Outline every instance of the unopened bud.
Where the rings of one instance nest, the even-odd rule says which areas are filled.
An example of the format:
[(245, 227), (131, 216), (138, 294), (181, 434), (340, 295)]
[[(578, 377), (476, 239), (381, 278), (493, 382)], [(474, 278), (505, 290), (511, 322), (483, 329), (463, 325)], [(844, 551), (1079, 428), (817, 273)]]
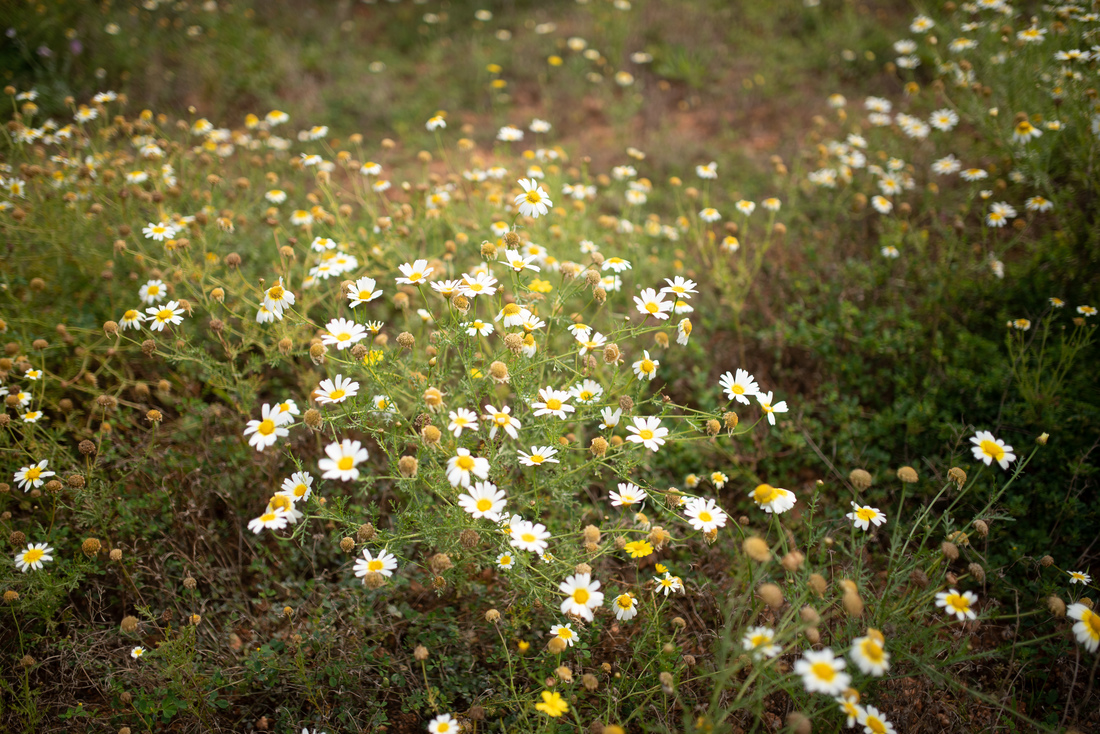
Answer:
[(854, 469), (849, 476), (849, 480), (854, 487), (859, 490), (864, 490), (870, 487), (872, 483), (872, 477), (870, 473), (862, 469)]
[(941, 551), (944, 557), (945, 557), (950, 561), (954, 561), (958, 559), (959, 555), (958, 547), (953, 543), (949, 541), (945, 541), (941, 543)]
[(771, 557), (771, 553), (767, 543), (763, 539), (753, 536), (745, 539), (743, 543), (743, 551), (752, 559), (761, 563), (768, 561)]
[(827, 589), (827, 581), (819, 574), (815, 573), (810, 575), (808, 580), (808, 584), (818, 597), (822, 597)]
[(778, 609), (783, 606), (784, 600), (782, 593), (778, 585), (767, 583), (760, 586), (757, 591), (766, 604), (774, 609)]

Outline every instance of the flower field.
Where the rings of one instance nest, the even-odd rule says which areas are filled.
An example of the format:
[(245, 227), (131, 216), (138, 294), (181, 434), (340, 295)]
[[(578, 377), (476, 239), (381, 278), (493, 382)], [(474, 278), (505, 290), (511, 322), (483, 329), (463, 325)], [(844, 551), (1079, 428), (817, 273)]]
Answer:
[(711, 0), (581, 0), (544, 3), (131, 1), (24, 5), (12, 12), (0, 64), (8, 107), (0, 143), (0, 396), (0, 544), (0, 729), (15, 732), (796, 732), (1100, 732), (1098, 569), (1100, 214), (1099, 14), (1086, 4), (782, 2), (768, 8)]

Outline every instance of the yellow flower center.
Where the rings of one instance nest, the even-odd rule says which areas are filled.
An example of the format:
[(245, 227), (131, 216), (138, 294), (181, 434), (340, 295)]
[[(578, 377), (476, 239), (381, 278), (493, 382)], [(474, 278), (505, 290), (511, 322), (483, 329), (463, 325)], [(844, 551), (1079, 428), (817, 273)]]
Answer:
[(546, 407), (551, 410), (555, 411), (561, 409), (562, 405), (562, 401), (555, 398), (552, 398), (546, 401)]
[(44, 554), (44, 551), (40, 549), (33, 549), (26, 551), (23, 558), (25, 563), (30, 564), (36, 562), (41, 559)]
[(147, 293), (150, 295), (158, 295), (160, 291), (160, 287), (157, 285), (150, 285), (147, 289)]
[(480, 512), (485, 512), (489, 511), (492, 507), (492, 501), (486, 498), (479, 498), (476, 503), (476, 509)]
[(654, 432), (648, 429), (644, 429), (638, 432), (639, 437), (645, 440), (651, 440), (654, 436)]
[(280, 508), (287, 509), (291, 508), (291, 500), (284, 496), (274, 495), (269, 502), (270, 507), (276, 510)]
[(275, 431), (275, 423), (270, 419), (264, 419), (257, 428), (257, 432), (265, 436), (272, 435)]
[(876, 641), (869, 639), (861, 643), (861, 650), (864, 656), (870, 661), (876, 664), (881, 664), (884, 660), (884, 651)]
[(36, 467), (32, 467), (28, 469), (25, 476), (28, 481), (33, 481), (38, 479), (41, 475), (42, 469)]
[(139, 314), (136, 310), (129, 310), (124, 313), (123, 320), (126, 321), (132, 321), (138, 318)]
[(653, 362), (648, 359), (644, 359), (641, 364), (640, 369), (641, 373), (647, 374), (655, 371), (655, 366)]
[(510, 422), (510, 415), (503, 413), (495, 413), (494, 416), (494, 422), (499, 426), (507, 426)]
[(535, 536), (531, 533), (525, 533), (521, 535), (521, 541), (525, 543), (532, 543), (536, 541)]
[(525, 198), (527, 202), (533, 204), (538, 204), (543, 200), (537, 190), (533, 190), (526, 193)]
[(626, 595), (622, 595), (617, 598), (616, 602), (617, 606), (625, 610), (630, 610), (633, 606), (633, 600), (630, 596)]
[(467, 472), (473, 469), (475, 465), (475, 462), (473, 458), (469, 456), (460, 456), (457, 460), (456, 465), (462, 470)]
[(293, 491), (295, 496), (301, 498), (307, 493), (309, 488), (303, 483), (299, 483), (301, 484), (296, 485)]
[(864, 507), (866, 508), (860, 508), (856, 513), (857, 517), (862, 520), (871, 521), (877, 517), (877, 513), (873, 509)]
[(756, 489), (753, 494), (755, 501), (760, 504), (767, 504), (778, 498), (779, 494), (775, 487), (767, 484), (761, 484)]
[(573, 595), (573, 599), (575, 603), (583, 605), (587, 603), (590, 597), (589, 590), (581, 588), (574, 591)]
[(500, 565), (504, 566), (511, 565), (512, 561), (511, 556), (503, 555), (499, 560)]
[(370, 560), (367, 565), (368, 571), (373, 572), (377, 572), (383, 569), (383, 565), (382, 561), (374, 559), (376, 560)]
[(659, 307), (656, 302), (651, 302), (645, 303), (645, 308), (649, 313), (654, 314), (659, 312)]
[(951, 610), (964, 613), (970, 610), (970, 604), (967, 598), (961, 595), (948, 595), (946, 601)]
[(351, 470), (354, 466), (354, 457), (346, 456), (339, 459), (337, 463), (338, 470), (345, 471)]
[(886, 734), (887, 730), (883, 721), (875, 716), (868, 715), (864, 723), (865, 727), (866, 727), (876, 734)]
[(573, 635), (572, 631), (566, 628), (559, 628), (558, 633), (558, 637), (564, 640), (571, 639)]
[(284, 294), (284, 290), (281, 286), (277, 285), (269, 289), (268, 294), (269, 298), (273, 300), (278, 300), (282, 298)]
[(760, 634), (755, 634), (750, 639), (751, 644), (755, 647), (765, 644), (769, 641), (768, 635)]
[(1004, 449), (994, 441), (987, 440), (983, 440), (980, 445), (981, 452), (998, 462), (1004, 459), (1005, 453)]
[(1089, 635), (1093, 639), (1100, 639), (1100, 616), (1090, 610), (1085, 609), (1081, 621), (1085, 623), (1085, 628)]
[(156, 317), (159, 321), (168, 321), (174, 316), (174, 312), (170, 309), (162, 309), (157, 312)]
[(708, 523), (712, 521), (713, 517), (708, 511), (703, 511), (698, 514), (698, 518), (701, 522)]
[(826, 682), (832, 682), (836, 676), (836, 671), (831, 664), (823, 662), (817, 662), (811, 665), (811, 670), (815, 677)]
[(261, 523), (266, 524), (271, 522), (276, 519), (276, 513), (272, 512), (262, 514), (260, 519)]
[(422, 272), (416, 271), (409, 275), (409, 280), (415, 281), (419, 280), (422, 276)]
[(733, 384), (730, 391), (737, 395), (741, 395), (745, 393), (745, 389), (742, 385), (738, 384)]
[(450, 731), (450, 724), (446, 722), (442, 722), (437, 725), (437, 732), (440, 734), (444, 734)]
[(532, 454), (529, 458), (531, 462), (535, 464), (539, 464), (543, 463), (546, 459), (542, 455), (536, 454)]
[(346, 395), (346, 391), (342, 389), (336, 389), (331, 391), (330, 391), (328, 396), (330, 400), (335, 401), (342, 398)]

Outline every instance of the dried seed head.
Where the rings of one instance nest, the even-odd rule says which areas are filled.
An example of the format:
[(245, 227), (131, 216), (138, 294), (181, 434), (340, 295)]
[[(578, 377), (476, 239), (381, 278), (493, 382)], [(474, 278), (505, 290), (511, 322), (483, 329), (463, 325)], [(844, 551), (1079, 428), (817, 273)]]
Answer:
[(603, 359), (606, 364), (614, 364), (618, 362), (621, 356), (621, 351), (617, 344), (613, 343), (605, 345), (603, 352)]
[(808, 584), (818, 597), (823, 597), (825, 592), (827, 589), (827, 581), (819, 574), (815, 573), (810, 575), (808, 580)]
[(973, 526), (980, 537), (984, 538), (988, 537), (989, 532), (989, 528), (986, 522), (980, 519), (973, 521)]
[(806, 605), (800, 611), (800, 617), (803, 622), (812, 626), (817, 626), (820, 622), (820, 616), (816, 610), (810, 606)]
[(571, 683), (573, 680), (573, 675), (571, 670), (566, 666), (559, 666), (555, 671), (555, 673), (560, 680), (566, 683)]
[(21, 659), (19, 663), (21, 667), (28, 668), (34, 665), (36, 661), (32, 656), (28, 655), (24, 655)]
[(712, 436), (716, 435), (721, 429), (721, 423), (715, 419), (711, 419), (706, 422), (706, 433)]
[(89, 537), (83, 541), (81, 548), (83, 553), (89, 557), (94, 556), (101, 550), (102, 546), (99, 540), (93, 537)]
[(150, 409), (146, 414), (146, 419), (150, 422), (155, 424), (160, 423), (163, 419), (163, 414), (159, 410), (155, 409)]
[(485, 620), (490, 623), (496, 623), (501, 619), (501, 615), (498, 610), (494, 609), (489, 609), (484, 616)]
[[(606, 302), (607, 296), (607, 291), (602, 287), (598, 287), (594, 289), (593, 294), (594, 299), (598, 304), (602, 304)], [(667, 336), (666, 339), (667, 342)]]
[(411, 349), (415, 344), (415, 338), (410, 332), (403, 332), (397, 336), (397, 344), (406, 349)]
[(483, 259), (488, 260), (495, 260), (498, 253), (496, 246), (492, 243), (488, 241), (482, 241), (480, 248), (480, 252)]
[(761, 563), (768, 561), (771, 557), (771, 553), (766, 541), (756, 536), (746, 538), (743, 544), (743, 551), (752, 559)]
[(361, 344), (356, 344), (351, 348), (350, 353), (353, 358), (357, 360), (362, 360), (367, 355), (369, 351), (366, 345), (359, 343)]
[(444, 553), (436, 553), (429, 561), (429, 566), (434, 573), (438, 575), (454, 567), (448, 555)]
[(193, 577), (189, 576), (184, 579), (183, 584), (186, 589), (190, 590), (194, 590), (197, 586), (197, 581)]
[(599, 543), (601, 536), (601, 531), (593, 525), (587, 525), (583, 530), (583, 534), (584, 542), (591, 543)]
[(968, 571), (974, 579), (980, 583), (984, 583), (986, 576), (984, 569), (981, 565), (975, 562), (973, 562), (968, 565)]
[(314, 430), (319, 430), (322, 425), (322, 416), (319, 410), (310, 407), (305, 413), (303, 417), (304, 423), (310, 428)]
[(872, 483), (872, 477), (870, 473), (862, 469), (854, 469), (849, 476), (849, 480), (856, 489), (864, 490), (870, 487)]
[(61, 482), (57, 480), (52, 480), (47, 482), (44, 488), (47, 494), (55, 495), (62, 491), (63, 486)]
[(24, 533), (20, 531), (13, 531), (9, 536), (9, 543), (14, 547), (20, 547), (26, 543), (26, 537)]
[(945, 557), (950, 561), (955, 561), (959, 556), (959, 551), (957, 546), (953, 543), (949, 541), (945, 541), (941, 543), (941, 551), (944, 557)]
[(794, 550), (785, 555), (780, 562), (786, 570), (792, 573), (800, 569), (804, 562), (805, 558), (803, 554), (800, 551)]
[(782, 608), (784, 601), (783, 594), (778, 586), (769, 582), (758, 587), (758, 594), (764, 602), (774, 609)]
[(292, 351), (293, 347), (293, 342), (289, 337), (284, 337), (279, 341), (277, 346), (280, 353), (284, 355), (288, 355)]
[(918, 480), (918, 475), (915, 469), (909, 466), (903, 466), (897, 470), (897, 476), (900, 481), (907, 483), (916, 483)]
[(1049, 555), (1044, 555), (1040, 560), (1040, 564), (1044, 567), (1049, 567), (1054, 564), (1054, 559)]
[(592, 439), (590, 446), (590, 451), (594, 457), (603, 457), (606, 453), (608, 449), (608, 442), (603, 437), (597, 436)]
[(480, 536), (475, 530), (468, 528), (461, 532), (459, 539), (462, 546), (467, 549), (473, 549), (479, 544)]
[(18, 600), (19, 596), (18, 592), (9, 589), (4, 592), (3, 597), (3, 601), (6, 603), (13, 603)]
[(498, 383), (507, 383), (510, 379), (509, 371), (507, 365), (500, 361), (493, 361), (489, 367), (489, 374), (492, 379)]
[(910, 581), (915, 585), (921, 588), (926, 588), (929, 582), (927, 575), (922, 569), (914, 569), (909, 576)]
[[(593, 692), (597, 690), (599, 685), (598, 679), (592, 674), (587, 673), (582, 676), (581, 682), (588, 691)], [(606, 734), (607, 730), (606, 726), (604, 729), (605, 734)]]
[(653, 526), (647, 538), (650, 543), (658, 550), (662, 549), (671, 539), (671, 535), (661, 526)]
[(558, 636), (554, 636), (548, 641), (547, 648), (550, 653), (556, 655), (563, 653), (567, 647), (567, 643)]
[(85, 439), (78, 444), (78, 449), (84, 456), (89, 456), (97, 452), (96, 445), (92, 441)]
[(505, 335), (504, 340), (505, 347), (515, 354), (519, 354), (522, 350), (523, 346), (523, 336), (515, 333), (510, 333)]
[(356, 536), (359, 542), (365, 542), (371, 540), (375, 537), (376, 533), (374, 526), (370, 523), (365, 523), (359, 527), (356, 533)]
[(414, 658), (418, 661), (423, 661), (427, 659), (429, 655), (429, 651), (425, 646), (421, 645), (417, 645), (414, 650)]
[(966, 471), (958, 467), (952, 467), (948, 472), (948, 476), (950, 480), (955, 482), (957, 486), (961, 488), (965, 484), (967, 477)]
[(619, 398), (619, 406), (624, 413), (629, 413), (634, 407), (633, 399), (625, 395)]
[(340, 542), (340, 547), (342, 551), (346, 553), (350, 553), (354, 551), (356, 543), (354, 539), (350, 537), (344, 537)]
[(733, 431), (739, 423), (739, 419), (736, 413), (731, 411), (725, 413), (723, 416), (723, 421), (725, 426), (728, 431)]
[(386, 584), (386, 578), (377, 572), (368, 572), (364, 577), (363, 583), (367, 588), (374, 590), (380, 588)]
[(109, 556), (110, 560), (114, 562), (118, 562), (122, 560), (123, 554), (122, 550), (118, 548), (115, 548), (110, 551)]
[(433, 425), (429, 424), (423, 427), (421, 431), (421, 435), (424, 441), (429, 445), (435, 445), (439, 444), (442, 435), (440, 430)]
[(314, 364), (323, 364), (325, 360), (325, 355), (327, 351), (327, 347), (323, 344), (319, 343), (313, 343), (309, 349), (309, 355)]
[(118, 331), (118, 323), (114, 321), (109, 320), (104, 323), (103, 328), (104, 331), (107, 336), (113, 336), (117, 335)]
[(864, 605), (863, 601), (858, 593), (853, 591), (845, 591), (842, 597), (842, 604), (845, 610), (850, 616), (857, 617), (862, 616)]
[(398, 466), (399, 472), (402, 477), (409, 478), (417, 477), (418, 469), (418, 462), (416, 458), (412, 456), (404, 456), (399, 459)]
[(1051, 595), (1047, 600), (1047, 606), (1051, 613), (1056, 617), (1061, 618), (1065, 616), (1066, 612), (1066, 603), (1056, 595)]
[(786, 718), (786, 722), (789, 729), (795, 734), (811, 734), (812, 730), (811, 720), (800, 712), (790, 712)]
[(674, 679), (671, 673), (663, 671), (659, 674), (658, 678), (663, 690), (667, 694), (671, 694), (673, 690)]
[(120, 626), (123, 633), (131, 633), (137, 630), (139, 623), (138, 618), (129, 615), (124, 617)]

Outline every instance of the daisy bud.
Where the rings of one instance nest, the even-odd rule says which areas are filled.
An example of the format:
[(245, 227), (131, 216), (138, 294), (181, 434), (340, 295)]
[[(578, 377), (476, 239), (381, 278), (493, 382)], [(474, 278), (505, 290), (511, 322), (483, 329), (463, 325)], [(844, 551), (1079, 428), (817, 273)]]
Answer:
[(1038, 444), (1044, 446), (1047, 444), (1049, 437), (1049, 433), (1043, 432), (1036, 440)]
[(1066, 603), (1056, 595), (1051, 595), (1047, 600), (1047, 606), (1051, 613), (1056, 617), (1061, 618), (1065, 616), (1066, 612)]
[(103, 330), (107, 336), (113, 336), (117, 335), (118, 331), (118, 323), (114, 321), (106, 321), (103, 326)]
[(709, 419), (706, 424), (706, 434), (713, 436), (717, 434), (721, 428), (721, 424), (718, 420), (714, 419)]
[(346, 553), (350, 553), (354, 551), (355, 547), (355, 540), (350, 537), (344, 537), (340, 542), (340, 547), (342, 551)]
[(965, 484), (967, 476), (965, 471), (958, 467), (952, 467), (948, 472), (948, 478), (956, 483), (960, 488)]
[(558, 655), (564, 652), (568, 644), (558, 636), (552, 637), (548, 643), (547, 648), (551, 654)]
[(981, 565), (975, 562), (968, 565), (968, 572), (980, 583), (984, 583), (986, 577), (984, 569)]
[(110, 551), (109, 556), (110, 560), (114, 562), (118, 562), (122, 560), (123, 553), (121, 549), (115, 548)]
[(941, 543), (941, 551), (944, 557), (945, 557), (950, 561), (955, 561), (959, 556), (959, 551), (957, 546), (953, 543), (949, 541), (945, 541)]
[(10, 590), (6, 590), (3, 595), (3, 599), (5, 603), (14, 603), (19, 597), (18, 591)]
[(437, 553), (429, 561), (429, 566), (434, 573), (438, 575), (445, 571), (449, 570), (454, 567), (448, 555), (444, 553)]
[(604, 346), (603, 359), (606, 364), (613, 364), (617, 363), (621, 356), (621, 352), (617, 344), (611, 343)]
[(987, 523), (984, 521), (979, 519), (974, 521), (973, 524), (976, 531), (980, 537), (985, 538), (989, 535), (989, 529)]
[(927, 587), (929, 580), (925, 572), (920, 569), (914, 569), (909, 576), (910, 581), (914, 584), (922, 588)]
[(859, 594), (854, 591), (845, 591), (842, 597), (842, 604), (847, 613), (851, 616), (856, 617), (862, 616), (864, 608), (864, 603)]
[(816, 610), (807, 605), (800, 610), (800, 617), (803, 622), (812, 626), (818, 625), (820, 621), (820, 617)]
[(1094, 608), (1094, 603), (1091, 599), (1086, 597), (1079, 598), (1079, 603), (1084, 605), (1091, 610)]
[(499, 621), (501, 617), (501, 615), (498, 610), (494, 609), (489, 609), (484, 616), (485, 620), (490, 623), (495, 623)]
[(439, 444), (442, 435), (440, 430), (436, 427), (434, 425), (428, 424), (421, 431), (422, 439), (429, 445), (435, 445)]
[(417, 645), (414, 650), (414, 658), (418, 661), (422, 661), (426, 660), (429, 656), (429, 651), (425, 646), (421, 645)]
[(583, 537), (585, 542), (598, 543), (601, 538), (601, 531), (593, 525), (587, 525), (583, 530)]
[(662, 647), (662, 653), (669, 655), (675, 652), (676, 649), (674, 645), (670, 643), (665, 643)]
[(572, 671), (566, 666), (559, 666), (555, 671), (555, 673), (560, 680), (566, 683), (570, 683), (573, 682), (573, 678)]
[(804, 562), (805, 558), (801, 552), (795, 550), (788, 553), (782, 558), (781, 563), (786, 570), (792, 573), (800, 569)]
[[(593, 692), (597, 690), (599, 684), (598, 680), (594, 675), (586, 673), (582, 677), (581, 682), (588, 691)], [(606, 726), (603, 732), (607, 732)]]
[(191, 615), (188, 619), (189, 623), (193, 626), (198, 626), (201, 622), (202, 616), (196, 613)]
[(810, 575), (808, 582), (811, 589), (820, 597), (822, 598), (827, 588), (827, 581), (819, 574), (815, 573)]
[(769, 583), (761, 585), (758, 589), (758, 594), (768, 606), (777, 609), (783, 606), (784, 600), (781, 590), (777, 585)]
[(773, 233), (779, 237), (783, 237), (787, 232), (787, 228), (785, 224), (781, 222), (776, 222), (773, 226)]
[(1054, 559), (1049, 555), (1044, 555), (1040, 560), (1040, 564), (1044, 567), (1049, 567), (1054, 564)]
[(624, 440), (621, 436), (613, 435), (610, 442), (613, 447), (617, 447), (623, 445)]
[(608, 449), (608, 443), (603, 437), (598, 436), (593, 438), (590, 447), (591, 454), (596, 457), (603, 457), (606, 453)]
[(125, 633), (131, 633), (137, 630), (139, 623), (136, 617), (128, 615), (124, 617), (121, 623), (121, 630)]
[(416, 476), (418, 471), (418, 462), (416, 458), (411, 456), (404, 456), (400, 458), (398, 465), (399, 472), (403, 478), (412, 478)]
[(767, 543), (759, 537), (754, 536), (745, 539), (743, 543), (743, 551), (752, 559), (761, 563), (768, 561), (771, 557), (771, 553)]
[(849, 476), (849, 480), (854, 487), (859, 490), (864, 490), (870, 487), (872, 483), (872, 477), (870, 473), (862, 469), (854, 469)]
[(669, 345), (669, 339), (667, 333), (663, 332), (657, 332), (654, 336), (655, 341), (657, 345), (661, 348), (667, 348)]
[(916, 483), (918, 480), (918, 474), (911, 466), (903, 466), (897, 470), (897, 476), (900, 481), (907, 483)]
[(319, 430), (322, 424), (322, 417), (320, 411), (314, 408), (310, 408), (305, 413), (303, 417), (304, 422), (310, 429)]
[(812, 730), (811, 720), (799, 712), (792, 712), (787, 715), (786, 720), (787, 725), (794, 734), (811, 734)]
[(461, 533), (459, 539), (462, 546), (468, 550), (477, 547), (480, 540), (480, 535), (475, 530), (467, 528)]

